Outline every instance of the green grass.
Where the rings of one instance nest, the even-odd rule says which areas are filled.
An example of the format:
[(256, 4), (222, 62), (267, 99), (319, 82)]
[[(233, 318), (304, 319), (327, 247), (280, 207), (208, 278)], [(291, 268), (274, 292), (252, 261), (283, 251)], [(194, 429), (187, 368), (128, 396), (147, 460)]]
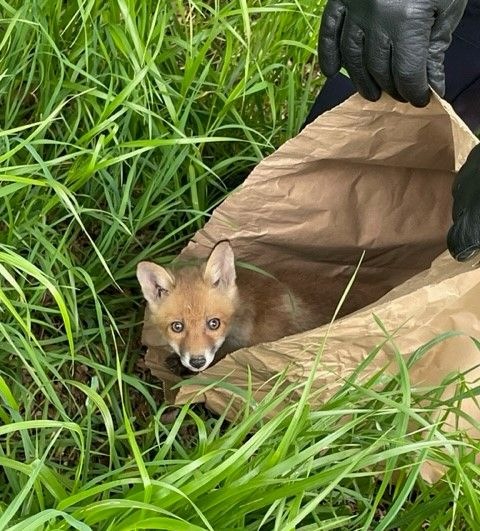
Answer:
[[(169, 262), (229, 190), (237, 186), (259, 160), (297, 132), (321, 83), (316, 67), (315, 45), (323, 0), (286, 2), (233, 0), (203, 2), (0, 0), (0, 529), (191, 529), (418, 529), (428, 521), (432, 529), (474, 528), (480, 519), (478, 469), (473, 458), (478, 443), (464, 442), (458, 433), (445, 434), (440, 423), (432, 420), (431, 411), (438, 403), (439, 390), (411, 391), (406, 371), (391, 380), (381, 376), (360, 386), (352, 379), (320, 410), (309, 410), (306, 399), (310, 391), (306, 384), (302, 400), (273, 416), (268, 414), (292, 390), (281, 385), (259, 405), (246, 405), (237, 422), (228, 424), (197, 407), (185, 406), (173, 425), (162, 425), (161, 389), (143, 368), (139, 336), (143, 305), (134, 275), (136, 263), (143, 258)], [(432, 488), (419, 477), (420, 464), (429, 459), (446, 464), (446, 478)]]

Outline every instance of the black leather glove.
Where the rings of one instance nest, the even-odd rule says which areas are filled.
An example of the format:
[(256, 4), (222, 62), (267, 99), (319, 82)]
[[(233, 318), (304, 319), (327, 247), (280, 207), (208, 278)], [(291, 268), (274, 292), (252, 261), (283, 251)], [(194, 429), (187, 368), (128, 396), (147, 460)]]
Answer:
[(470, 258), (480, 250), (480, 145), (477, 145), (472, 151), (459, 172), (454, 183), (453, 190), (454, 203), (453, 210), (453, 225), (449, 231), (447, 239), (448, 248), (453, 257), (459, 261), (464, 261)]
[(384, 90), (397, 100), (409, 102), (416, 106), (425, 106), (429, 100), (429, 83), (439, 95), (444, 96), (445, 84), (443, 61), (445, 52), (451, 41), (452, 33), (460, 21), (468, 0), (328, 0), (322, 19), (319, 41), (320, 68), (326, 76), (333, 76), (345, 65), (353, 83), (362, 96), (371, 101), (376, 101)]

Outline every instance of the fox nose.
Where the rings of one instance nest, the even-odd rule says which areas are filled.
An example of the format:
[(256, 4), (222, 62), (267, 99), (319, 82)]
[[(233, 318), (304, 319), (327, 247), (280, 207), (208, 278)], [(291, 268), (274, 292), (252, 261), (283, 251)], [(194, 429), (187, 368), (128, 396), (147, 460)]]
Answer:
[(206, 362), (206, 358), (203, 356), (200, 356), (196, 357), (192, 357), (189, 362), (194, 368), (198, 369), (202, 368), (205, 364)]

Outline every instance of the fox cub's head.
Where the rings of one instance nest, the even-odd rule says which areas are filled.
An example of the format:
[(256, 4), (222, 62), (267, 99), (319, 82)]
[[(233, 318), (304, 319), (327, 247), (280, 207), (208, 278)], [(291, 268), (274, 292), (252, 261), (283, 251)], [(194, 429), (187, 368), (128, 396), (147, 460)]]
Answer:
[(236, 277), (233, 251), (228, 241), (222, 241), (215, 246), (205, 264), (198, 267), (186, 267), (174, 272), (151, 262), (140, 262), (137, 267), (137, 276), (145, 298), (148, 303), (152, 318), (157, 325), (164, 339), (179, 356), (183, 365), (189, 369), (196, 372), (206, 369), (212, 362), (216, 353), (227, 337), (237, 301)]

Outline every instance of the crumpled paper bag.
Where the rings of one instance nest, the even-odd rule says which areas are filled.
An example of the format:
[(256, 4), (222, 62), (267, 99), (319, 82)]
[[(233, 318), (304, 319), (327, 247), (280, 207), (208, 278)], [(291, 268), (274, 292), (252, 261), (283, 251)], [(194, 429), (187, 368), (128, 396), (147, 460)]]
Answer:
[[(307, 275), (308, 283), (299, 273), (299, 287), (318, 303), (319, 325), (330, 321), (336, 305), (363, 252), (365, 257), (343, 310), (344, 316), (332, 326), (316, 375), (315, 388), (325, 388), (318, 400), (327, 399), (384, 337), (371, 314), (378, 316), (388, 331), (397, 330), (396, 345), (406, 357), (436, 335), (449, 330), (461, 331), (466, 335), (451, 338), (439, 344), (413, 366), (410, 375), (413, 386), (436, 386), (452, 371), (465, 371), (480, 363), (480, 353), (468, 336), (480, 337), (480, 269), (457, 263), (446, 253), (446, 234), (451, 222), (451, 187), (455, 175), (477, 140), (448, 104), (434, 95), (426, 108), (419, 109), (396, 101), (385, 95), (375, 104), (355, 95), (338, 107), (326, 113), (257, 166), (243, 184), (218, 207), (209, 222), (193, 238), (182, 254), (188, 257), (205, 257), (218, 240), (230, 239), (238, 260), (254, 264), (275, 274), (275, 270), (292, 268)], [(197, 377), (196, 381), (228, 376), (227, 381), (239, 387), (246, 387), (248, 369), (252, 373), (254, 391), (258, 400), (270, 390), (269, 378), (288, 367), (286, 381), (294, 382), (307, 377), (327, 329), (325, 325), (310, 331), (235, 352)], [(228, 391), (222, 388), (210, 388), (201, 395), (202, 385), (183, 385), (177, 393), (168, 391), (179, 379), (164, 367), (165, 356), (147, 310), (142, 341), (149, 347), (146, 362), (153, 374), (163, 380), (169, 401), (179, 404), (194, 398), (216, 413), (222, 413), (230, 398)], [(394, 355), (387, 343), (365, 373), (366, 377), (387, 364), (395, 371)], [(464, 401), (463, 408), (470, 408), (474, 417), (480, 421), (480, 412), (473, 402)], [(479, 368), (468, 375), (472, 381), (480, 377)]]

